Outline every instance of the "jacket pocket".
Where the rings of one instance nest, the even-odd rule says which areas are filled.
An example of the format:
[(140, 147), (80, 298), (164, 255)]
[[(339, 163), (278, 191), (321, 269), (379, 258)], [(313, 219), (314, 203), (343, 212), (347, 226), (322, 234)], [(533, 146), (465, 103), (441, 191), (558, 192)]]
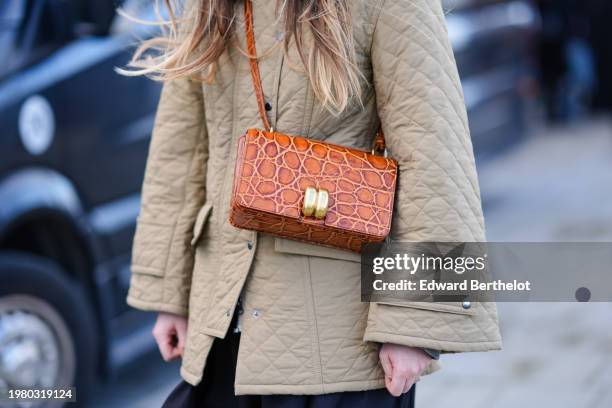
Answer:
[(326, 258), (349, 261), (360, 263), (361, 261), (361, 255), (356, 253), (339, 249), (292, 240), (277, 237), (275, 240), (275, 251), (277, 252), (301, 255)]
[(463, 307), (463, 303), (457, 302), (410, 301), (398, 301), (396, 302), (372, 302), (383, 307), (398, 307), (411, 308), (431, 311), (467, 315), (474, 315), (475, 312), (470, 302), (468, 309)]
[(203, 232), (208, 219), (213, 207), (211, 203), (205, 203), (200, 209), (196, 217), (193, 230), (193, 236), (191, 242), (191, 246), (195, 246), (198, 242)]

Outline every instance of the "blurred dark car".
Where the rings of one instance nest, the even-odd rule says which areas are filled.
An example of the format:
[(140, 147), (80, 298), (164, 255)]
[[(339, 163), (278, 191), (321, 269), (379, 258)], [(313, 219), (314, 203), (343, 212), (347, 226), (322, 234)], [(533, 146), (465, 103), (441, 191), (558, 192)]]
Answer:
[(130, 251), (149, 138), (160, 88), (154, 81), (122, 77), (113, 70), (129, 61), (129, 47), (135, 43), (134, 31), (115, 27), (113, 1), (1, 0), (0, 8), (0, 389), (76, 384), (82, 397), (94, 378), (152, 348), (149, 316), (128, 311), (125, 299), (128, 284)]
[[(9, 388), (62, 386), (77, 385), (80, 400), (94, 380), (155, 348), (150, 332), (152, 315), (129, 310), (124, 302), (128, 286), (131, 241), (139, 206), (139, 196), (149, 137), (160, 87), (150, 80), (121, 77), (113, 69), (127, 62), (137, 27), (118, 23), (110, 0), (1, 0), (0, 5), (0, 392)], [(528, 53), (523, 44), (536, 26), (535, 10), (525, 1), (483, 2), (454, 0), (446, 6), (454, 11), (448, 16), (450, 33), (463, 79), (476, 151), (480, 156), (514, 140), (524, 124), (520, 84), (527, 76)]]

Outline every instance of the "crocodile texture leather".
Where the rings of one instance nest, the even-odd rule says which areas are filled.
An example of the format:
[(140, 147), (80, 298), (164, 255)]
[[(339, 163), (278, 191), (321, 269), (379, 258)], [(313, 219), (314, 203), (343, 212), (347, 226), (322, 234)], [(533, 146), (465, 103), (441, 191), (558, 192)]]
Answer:
[[(325, 143), (300, 137), (253, 129), (249, 129), (239, 142), (235, 172), (230, 222), (236, 227), (269, 233), (277, 236), (360, 252), (362, 244), (383, 241), (390, 231), (398, 165), (394, 160), (359, 150)], [(301, 211), (305, 189), (310, 186), (328, 190), (330, 197), (328, 211), (324, 219), (303, 216)]]

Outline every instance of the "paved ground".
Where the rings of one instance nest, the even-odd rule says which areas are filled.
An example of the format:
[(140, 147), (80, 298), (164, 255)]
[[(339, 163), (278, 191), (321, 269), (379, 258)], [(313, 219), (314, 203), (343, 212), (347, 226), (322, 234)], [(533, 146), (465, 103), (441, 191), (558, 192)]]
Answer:
[(598, 119), (561, 128), (536, 131), (534, 136), (514, 150), (496, 160), (478, 166), (479, 175), (489, 241), (612, 241), (612, 152), (612, 120)]
[[(443, 355), (443, 371), (425, 378), (418, 385), (417, 406), (432, 408), (578, 407), (583, 408), (606, 408), (612, 406), (612, 304), (535, 303), (529, 304), (508, 303), (499, 305), (504, 343), (503, 352)], [(539, 131), (525, 143), (502, 157), (479, 167), (489, 241), (612, 241), (612, 121), (593, 120), (568, 127)], [(92, 408), (121, 406), (151, 408), (159, 406), (178, 379), (178, 366), (161, 364), (155, 355), (98, 389)]]
[(179, 364), (176, 362), (168, 364), (163, 362), (157, 354), (153, 354), (121, 372), (110, 381), (98, 387), (87, 406), (89, 408), (156, 408), (160, 407), (165, 398), (179, 381)]
[[(505, 349), (500, 352), (465, 354), (443, 356), (443, 371), (423, 379), (417, 389), (417, 406), (432, 408), (455, 408), (556, 407), (604, 408), (612, 406), (612, 304), (540, 303), (521, 304), (507, 303), (498, 305)], [(612, 123), (603, 119), (564, 128), (542, 131), (517, 149), (501, 158), (479, 168), (489, 241), (612, 241)]]

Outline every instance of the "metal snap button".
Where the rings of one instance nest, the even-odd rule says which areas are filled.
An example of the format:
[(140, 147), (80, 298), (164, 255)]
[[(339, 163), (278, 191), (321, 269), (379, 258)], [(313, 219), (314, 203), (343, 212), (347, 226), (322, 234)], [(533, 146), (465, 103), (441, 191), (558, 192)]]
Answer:
[(247, 248), (250, 250), (252, 250), (254, 245), (252, 241), (248, 240), (250, 241), (247, 241)]
[(466, 310), (471, 308), (471, 302), (469, 301), (464, 301), (462, 304), (463, 309), (467, 309)]
[(256, 309), (254, 309), (252, 313), (252, 315), (254, 318), (258, 318), (260, 316), (260, 312)]

